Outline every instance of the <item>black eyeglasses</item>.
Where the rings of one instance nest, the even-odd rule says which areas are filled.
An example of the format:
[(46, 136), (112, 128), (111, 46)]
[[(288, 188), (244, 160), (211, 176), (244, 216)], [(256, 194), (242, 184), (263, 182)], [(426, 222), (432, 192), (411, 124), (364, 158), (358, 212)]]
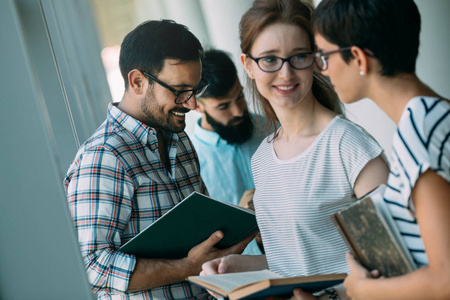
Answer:
[(176, 104), (182, 104), (190, 100), (193, 96), (197, 99), (203, 94), (209, 85), (209, 82), (202, 78), (199, 84), (196, 88), (188, 90), (178, 90), (165, 83), (158, 79), (154, 76), (146, 72), (141, 70), (141, 71), (144, 75), (158, 83), (158, 84), (172, 92), (175, 96), (175, 100), (174, 100)]
[(245, 54), (250, 58), (256, 62), (258, 66), (262, 71), (271, 73), (280, 70), (285, 62), (288, 62), (291, 67), (297, 70), (300, 70), (308, 68), (314, 63), (315, 57), (313, 53), (307, 52), (309, 53), (301, 53), (293, 55), (287, 58), (283, 58), (275, 56), (266, 56), (255, 58), (249, 54)]
[(324, 52), (318, 52), (314, 53), (315, 58), (317, 67), (322, 71), (326, 71), (328, 68), (328, 59), (331, 54), (343, 52), (348, 51), (350, 50), (352, 46), (348, 47), (339, 48), (335, 50)]

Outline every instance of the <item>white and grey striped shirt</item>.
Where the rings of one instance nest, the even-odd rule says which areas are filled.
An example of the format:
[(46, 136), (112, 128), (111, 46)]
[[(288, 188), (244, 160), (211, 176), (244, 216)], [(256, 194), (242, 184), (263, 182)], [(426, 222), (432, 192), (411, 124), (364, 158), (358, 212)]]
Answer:
[(450, 183), (450, 102), (432, 97), (415, 97), (409, 101), (403, 112), (393, 139), (393, 153), (391, 163), (391, 170), (388, 180), (388, 186), (384, 198), (394, 218), (402, 236), (416, 263), (419, 267), (428, 264), (428, 260), (418, 226), (410, 196), (413, 188), (420, 175), (429, 169), (433, 170)]
[(348, 206), (356, 199), (353, 190), (354, 184), (360, 172), (368, 162), (381, 154), (383, 150), (372, 137), (360, 127), (341, 116), (336, 116), (320, 134), (309, 148), (298, 156), (287, 160), (280, 160), (275, 153), (271, 136), (264, 140), (252, 158), (252, 167), (256, 189), (254, 200), (257, 218), (262, 237), (267, 259), (271, 270), (285, 276), (297, 276), (328, 273), (348, 272), (345, 256), (348, 249), (332, 222), (330, 215)]

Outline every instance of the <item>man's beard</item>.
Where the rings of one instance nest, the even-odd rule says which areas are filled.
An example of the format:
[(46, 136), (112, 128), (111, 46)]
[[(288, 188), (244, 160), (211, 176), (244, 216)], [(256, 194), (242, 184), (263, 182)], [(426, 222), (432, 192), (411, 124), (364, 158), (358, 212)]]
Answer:
[[(253, 131), (254, 126), (249, 114), (248, 111), (245, 111), (242, 117), (236, 117), (230, 120), (226, 126), (218, 122), (214, 119), (205, 111), (204, 113), (207, 121), (213, 129), (219, 136), (230, 144), (241, 144), (247, 141), (251, 138)], [(236, 125), (228, 125), (242, 119), (242, 122)]]
[(158, 104), (152, 91), (150, 88), (145, 99), (141, 104), (141, 111), (145, 118), (146, 119), (141, 121), (153, 128), (163, 130), (167, 132), (178, 133), (182, 132), (185, 128), (186, 125), (184, 121), (182, 122), (174, 118), (172, 112), (175, 111), (183, 113), (189, 112), (190, 110), (183, 107), (175, 107), (166, 113), (163, 107)]

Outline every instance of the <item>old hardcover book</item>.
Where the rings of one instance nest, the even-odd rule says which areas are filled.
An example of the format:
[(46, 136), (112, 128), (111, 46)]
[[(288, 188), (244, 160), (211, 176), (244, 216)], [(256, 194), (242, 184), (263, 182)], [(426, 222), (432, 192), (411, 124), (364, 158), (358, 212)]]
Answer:
[(243, 240), (254, 232), (258, 230), (255, 214), (252, 210), (219, 201), (197, 192), (194, 192), (125, 244), (119, 248), (120, 252), (137, 255), (138, 257), (149, 258), (174, 259), (186, 257), (189, 251), (195, 246), (207, 239), (214, 231), (221, 230), (224, 234), (223, 239), (216, 244), (216, 248), (227, 248)]
[(378, 269), (382, 276), (389, 277), (398, 276), (415, 270), (416, 266), (404, 242), (384, 201), (383, 197), (386, 186), (382, 185), (353, 204), (349, 207), (331, 216), (332, 219), (353, 255), (363, 266), (369, 270)]
[(244, 299), (257, 299), (272, 296), (282, 296), (290, 297), (295, 288), (300, 288), (308, 292), (313, 293), (338, 284), (342, 283), (347, 274), (331, 274), (296, 277), (283, 277), (275, 273), (268, 270), (255, 271), (232, 273), (203, 276), (189, 276), (187, 280), (231, 300)]

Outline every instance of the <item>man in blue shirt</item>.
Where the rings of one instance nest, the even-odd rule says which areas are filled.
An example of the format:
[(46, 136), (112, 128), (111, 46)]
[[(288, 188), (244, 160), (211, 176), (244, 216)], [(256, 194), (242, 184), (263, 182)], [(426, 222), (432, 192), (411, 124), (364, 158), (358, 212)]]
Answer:
[[(197, 102), (197, 111), (203, 115), (196, 121), (194, 131), (190, 137), (198, 154), (201, 168), (201, 175), (211, 197), (221, 201), (238, 205), (245, 191), (253, 189), (254, 185), (251, 169), (251, 157), (267, 134), (260, 129), (265, 125), (264, 120), (249, 112), (243, 90), (237, 75), (236, 67), (226, 52), (214, 49), (206, 51), (202, 60), (202, 76), (211, 84)], [(242, 254), (261, 254), (260, 248), (253, 240)]]

